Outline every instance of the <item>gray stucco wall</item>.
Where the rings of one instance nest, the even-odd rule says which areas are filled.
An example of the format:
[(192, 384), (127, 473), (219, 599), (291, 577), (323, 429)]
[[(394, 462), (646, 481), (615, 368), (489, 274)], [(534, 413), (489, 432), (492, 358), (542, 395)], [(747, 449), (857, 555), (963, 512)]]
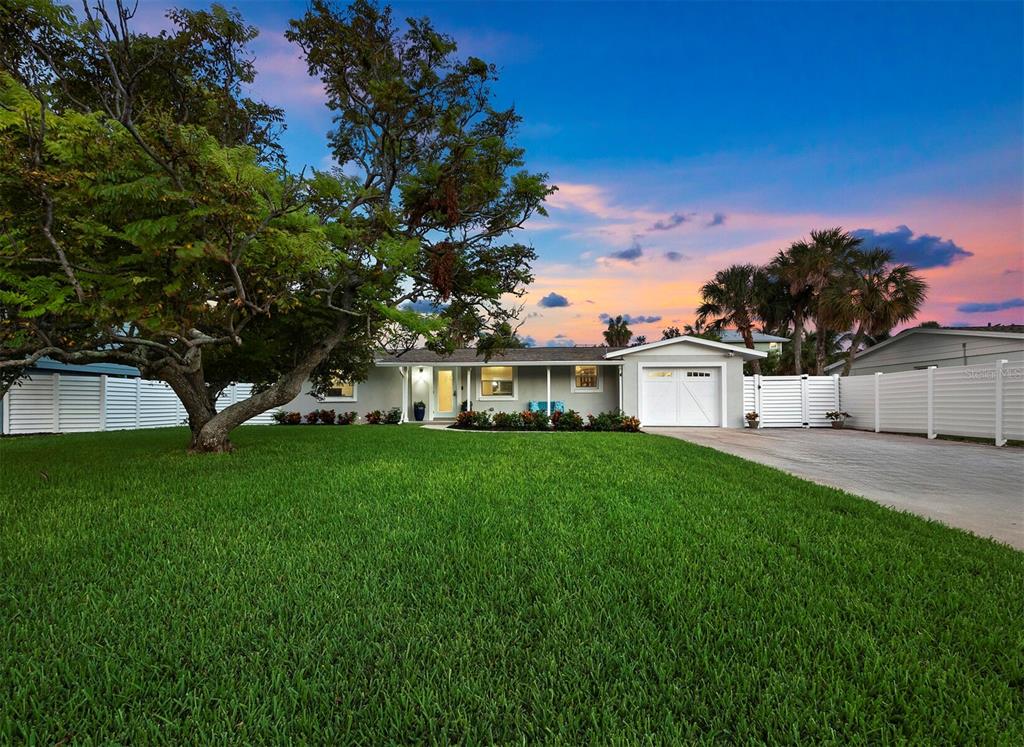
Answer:
[[(337, 412), (355, 410), (363, 418), (367, 412), (378, 409), (383, 411), (402, 404), (402, 373), (399, 367), (374, 367), (370, 372), (367, 380), (356, 385), (356, 401), (318, 400), (312, 395), (308, 384), (304, 385), (301, 395), (280, 409), (300, 412), (304, 415), (315, 409), (333, 409)], [(584, 416), (619, 408), (619, 365), (599, 366), (601, 374), (601, 392), (571, 392), (573, 366), (551, 366), (551, 401), (563, 401), (567, 409), (575, 409)], [(497, 412), (518, 412), (526, 409), (530, 401), (544, 401), (547, 396), (545, 366), (514, 366), (516, 378), (516, 396), (513, 400), (480, 398), (480, 367), (471, 367), (471, 382), (473, 407), (477, 410), (493, 410)], [(433, 371), (429, 366), (411, 365), (408, 418), (413, 419), (413, 404), (417, 401), (430, 402)], [(455, 366), (458, 391), (457, 402), (467, 401), (466, 380), (468, 367)]]
[(374, 367), (370, 372), (368, 379), (356, 385), (355, 401), (347, 401), (327, 399), (319, 400), (311, 394), (308, 381), (304, 386), (299, 396), (280, 409), (291, 411), (300, 411), (303, 415), (315, 409), (333, 409), (337, 412), (356, 411), (362, 420), (366, 413), (378, 409), (383, 411), (401, 405), (401, 395), (402, 377), (399, 368)]
[[(878, 350), (854, 360), (850, 373), (856, 375), (914, 370), (934, 365), (940, 367), (965, 365), (965, 351), (967, 365), (990, 363), (1003, 359), (1013, 362), (1024, 362), (1024, 340), (990, 336), (915, 332)], [(841, 368), (832, 372), (840, 373)]]
[(702, 366), (725, 363), (721, 384), (725, 387), (726, 407), (726, 421), (723, 425), (730, 427), (743, 427), (743, 359), (738, 355), (730, 355), (726, 352), (682, 342), (678, 344), (628, 354), (622, 357), (625, 363), (623, 370), (623, 409), (628, 414), (640, 417), (638, 375), (640, 365), (662, 364), (676, 366)]

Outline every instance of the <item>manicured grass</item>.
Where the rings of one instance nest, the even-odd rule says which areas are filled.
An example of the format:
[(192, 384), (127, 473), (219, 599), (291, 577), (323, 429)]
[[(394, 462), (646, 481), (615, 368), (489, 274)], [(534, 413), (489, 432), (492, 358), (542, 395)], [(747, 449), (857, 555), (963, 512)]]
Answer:
[(1024, 738), (1024, 553), (697, 446), (653, 436), (617, 434), (496, 434), (359, 426), (241, 429), (233, 456), (187, 457), (182, 429), (26, 438), (0, 441), (0, 742), (115, 741), (127, 743), (507, 741), (617, 742), (657, 741), (1023, 742)]

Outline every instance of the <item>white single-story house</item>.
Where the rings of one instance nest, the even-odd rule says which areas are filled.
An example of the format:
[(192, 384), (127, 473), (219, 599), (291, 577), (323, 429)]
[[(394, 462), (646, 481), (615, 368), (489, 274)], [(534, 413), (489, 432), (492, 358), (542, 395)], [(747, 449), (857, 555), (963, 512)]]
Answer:
[[(790, 342), (789, 338), (756, 331), (752, 331), (752, 336), (755, 350), (766, 352), (777, 352), (781, 354), (783, 345)], [(733, 329), (726, 329), (720, 333), (719, 338), (721, 342), (733, 345), (741, 346), (745, 346), (745, 342), (740, 332)]]
[(413, 349), (400, 355), (379, 357), (364, 382), (340, 382), (322, 399), (312, 395), (307, 384), (302, 394), (282, 409), (304, 412), (319, 408), (358, 412), (361, 417), (370, 411), (400, 407), (405, 419), (412, 420), (416, 401), (426, 405), (425, 420), (453, 420), (461, 409), (506, 411), (574, 409), (584, 415), (615, 409), (639, 418), (643, 426), (743, 427), (743, 362), (767, 357), (767, 353), (720, 342), (685, 336), (632, 347), (533, 347), (509, 350), (486, 361), (473, 349), (460, 349), (445, 357), (424, 349)]
[[(904, 330), (891, 338), (860, 352), (855, 356), (850, 373), (856, 375), (917, 370), (923, 370), (933, 366), (939, 367), (962, 366), (992, 363), (1002, 360), (1018, 363), (1024, 362), (1024, 325), (1003, 325), (980, 327), (917, 327)], [(837, 361), (824, 369), (830, 373), (841, 373), (844, 361)]]

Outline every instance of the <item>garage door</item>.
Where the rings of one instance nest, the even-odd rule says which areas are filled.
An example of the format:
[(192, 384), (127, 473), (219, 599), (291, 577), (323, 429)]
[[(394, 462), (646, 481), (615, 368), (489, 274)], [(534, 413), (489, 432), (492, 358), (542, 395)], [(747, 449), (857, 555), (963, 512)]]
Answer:
[(701, 426), (721, 426), (720, 368), (690, 368), (666, 367), (662, 368), (644, 368), (641, 387), (642, 407), (642, 421), (644, 425)]

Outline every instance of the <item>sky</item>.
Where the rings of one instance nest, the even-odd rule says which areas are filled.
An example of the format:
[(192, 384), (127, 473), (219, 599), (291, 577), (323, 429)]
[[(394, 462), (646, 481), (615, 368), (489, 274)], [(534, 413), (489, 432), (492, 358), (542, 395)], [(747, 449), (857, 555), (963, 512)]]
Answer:
[[(558, 190), (547, 202), (548, 216), (531, 219), (518, 239), (536, 248), (535, 280), (525, 298), (523, 336), (536, 345), (598, 344), (606, 315), (627, 315), (634, 332), (657, 340), (663, 327), (692, 323), (701, 285), (717, 270), (734, 263), (763, 262), (813, 229), (840, 225), (920, 269), (931, 289), (919, 318), (956, 326), (1023, 321), (1024, 306), (1024, 2), (837, 3), (400, 2), (393, 5), (397, 18), (426, 16), (458, 41), (460, 54), (477, 56), (498, 66), (494, 104), (514, 107), (524, 119), (518, 135), (530, 171), (546, 172)], [(286, 150), (291, 168), (332, 166), (325, 138), (331, 124), (320, 83), (308, 77), (300, 52), (282, 37), (289, 18), (303, 14), (306, 2), (229, 2), (262, 31), (252, 48), (259, 74), (254, 93), (287, 110)], [(168, 6), (206, 3), (141, 0), (136, 28), (156, 31)]]

